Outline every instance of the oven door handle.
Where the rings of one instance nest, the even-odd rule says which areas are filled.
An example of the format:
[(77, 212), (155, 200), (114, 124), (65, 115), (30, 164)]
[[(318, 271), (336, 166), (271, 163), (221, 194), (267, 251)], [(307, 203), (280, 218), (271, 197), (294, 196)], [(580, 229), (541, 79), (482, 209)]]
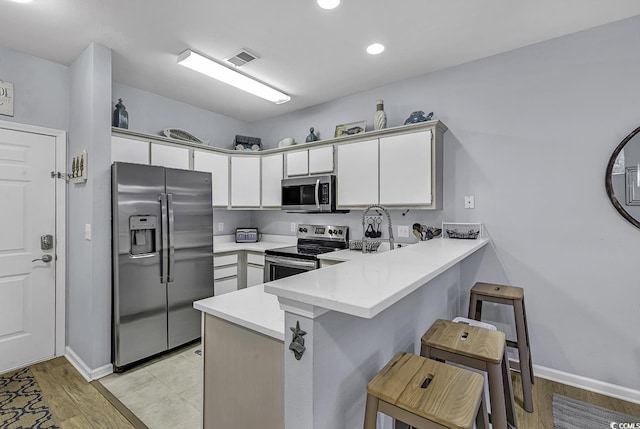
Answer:
[(317, 209), (320, 209), (319, 195), (320, 183), (320, 179), (318, 179), (316, 180), (315, 191), (315, 201)]
[(276, 258), (278, 257), (273, 258), (267, 257), (265, 260), (265, 264), (276, 265), (286, 267), (294, 268), (298, 268), (315, 269), (316, 267), (316, 261), (306, 260), (302, 261), (288, 258)]

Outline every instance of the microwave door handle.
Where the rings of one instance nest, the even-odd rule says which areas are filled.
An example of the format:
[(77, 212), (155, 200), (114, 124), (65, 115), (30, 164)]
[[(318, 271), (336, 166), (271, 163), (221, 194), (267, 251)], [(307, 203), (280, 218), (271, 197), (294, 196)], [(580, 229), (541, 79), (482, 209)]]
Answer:
[(168, 239), (167, 216), (167, 196), (165, 193), (161, 193), (159, 197), (161, 209), (161, 247), (161, 283), (167, 283), (168, 259)]
[(175, 274), (174, 272), (175, 262), (175, 246), (174, 217), (173, 194), (167, 194), (168, 219), (169, 233), (169, 256), (168, 254), (169, 261), (167, 283), (173, 282)]
[(319, 195), (320, 183), (320, 179), (316, 179), (315, 192), (315, 201), (317, 209), (320, 209)]

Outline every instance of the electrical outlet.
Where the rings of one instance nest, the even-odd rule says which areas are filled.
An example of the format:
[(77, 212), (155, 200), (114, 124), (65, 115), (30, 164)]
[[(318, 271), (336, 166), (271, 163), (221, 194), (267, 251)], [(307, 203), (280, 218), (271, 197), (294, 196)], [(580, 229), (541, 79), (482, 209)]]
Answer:
[(84, 235), (86, 240), (89, 241), (91, 240), (92, 231), (91, 228), (91, 224), (85, 224)]
[(218, 231), (223, 231), (224, 227), (224, 222), (218, 222)]
[(290, 225), (291, 232), (295, 232), (296, 230), (296, 226), (295, 222), (291, 222), (291, 227)]
[(399, 225), (398, 228), (398, 237), (409, 237), (409, 226), (403, 225)]
[(474, 196), (465, 196), (464, 199), (464, 205), (465, 209), (474, 209), (475, 205), (475, 200)]

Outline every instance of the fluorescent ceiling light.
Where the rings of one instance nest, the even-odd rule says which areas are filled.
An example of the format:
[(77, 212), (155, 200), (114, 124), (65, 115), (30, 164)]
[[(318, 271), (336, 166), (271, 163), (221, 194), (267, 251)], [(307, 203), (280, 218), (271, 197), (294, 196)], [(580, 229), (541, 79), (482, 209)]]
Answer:
[(276, 104), (281, 104), (290, 101), (290, 96), (272, 88), (247, 76), (203, 56), (187, 49), (178, 56), (177, 62), (181, 65), (237, 88), (270, 101)]
[(385, 48), (383, 44), (378, 43), (374, 43), (370, 45), (369, 45), (366, 50), (368, 54), (375, 55), (379, 54), (383, 52)]
[(17, 3), (28, 3), (32, 2), (32, 0), (10, 0)]
[(317, 0), (318, 5), (322, 8), (325, 9), (333, 9), (340, 5), (341, 0)]

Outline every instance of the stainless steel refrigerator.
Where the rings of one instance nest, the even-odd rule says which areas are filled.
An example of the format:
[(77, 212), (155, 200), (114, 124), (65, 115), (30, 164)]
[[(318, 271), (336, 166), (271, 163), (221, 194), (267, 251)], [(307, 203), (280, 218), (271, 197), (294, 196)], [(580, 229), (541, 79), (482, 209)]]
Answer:
[(114, 371), (121, 371), (128, 365), (199, 338), (201, 334), (200, 312), (193, 308), (193, 301), (214, 295), (213, 274), (213, 219), (211, 177), (209, 173), (117, 162), (112, 165), (113, 326), (112, 337)]

